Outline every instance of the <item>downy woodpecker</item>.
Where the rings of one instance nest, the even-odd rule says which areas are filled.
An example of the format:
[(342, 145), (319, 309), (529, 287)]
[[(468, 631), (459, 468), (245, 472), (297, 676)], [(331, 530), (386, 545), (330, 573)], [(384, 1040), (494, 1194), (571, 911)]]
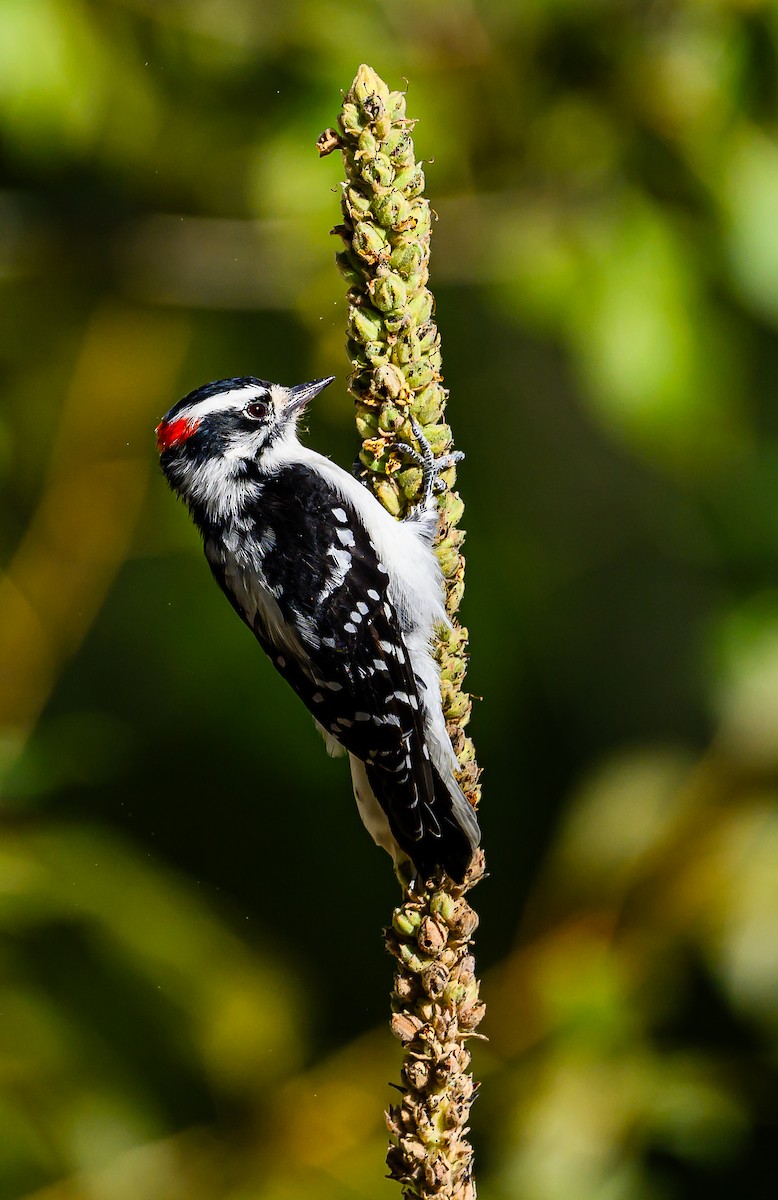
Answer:
[(404, 521), (396, 521), (357, 479), (297, 440), (297, 420), (309, 400), (332, 381), (331, 377), (289, 388), (252, 377), (216, 381), (192, 391), (169, 411), (156, 429), (161, 466), (173, 491), (185, 502), (203, 538), (205, 554), (217, 582), (270, 659), (312, 713), (331, 753), (348, 753), (357, 805), (364, 823), (374, 840), (391, 854), (396, 865), (407, 857), (423, 879), (439, 866), (461, 883), (480, 839), (477, 816), (455, 780), (456, 762), (442, 711), (438, 671), (430, 649), (435, 625), (447, 623), (441, 573), (432, 546), (439, 518), (435, 498), (439, 473), (460, 455), (434, 459), (419, 427), (413, 427), (421, 452), (401, 447), (423, 467), (424, 499)]

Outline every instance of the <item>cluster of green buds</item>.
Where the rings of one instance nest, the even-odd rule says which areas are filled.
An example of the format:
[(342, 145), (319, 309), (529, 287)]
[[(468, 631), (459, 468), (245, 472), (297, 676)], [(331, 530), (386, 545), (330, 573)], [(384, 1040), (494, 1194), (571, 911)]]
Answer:
[[(364, 477), (389, 513), (400, 519), (421, 499), (422, 473), (396, 446), (414, 441), (412, 417), (437, 456), (451, 452), (453, 438), (444, 417), (447, 394), (442, 381), (440, 338), (434, 318), (434, 301), (428, 286), (431, 216), (422, 166), (417, 161), (403, 92), (391, 90), (369, 67), (362, 66), (345, 98), (337, 129), (327, 129), (318, 142), (321, 155), (341, 149), (346, 173), (342, 199), (343, 222), (334, 231), (344, 242), (336, 261), (348, 285), (348, 352), (353, 366), (348, 384), (354, 397)], [(475, 1188), (466, 1124), (474, 1092), (468, 1043), (484, 1013), (469, 944), (478, 920), (463, 895), (484, 874), (483, 854), (479, 851), (462, 886), (441, 874), (426, 887), (404, 880), (404, 895), (386, 935), (388, 949), (395, 959), (392, 1028), (404, 1045), (401, 1102), (386, 1113), (391, 1140), (387, 1162), (391, 1177), (400, 1181), (406, 1197), (474, 1200)], [(464, 588), (463, 532), (457, 527), (464, 508), (454, 488), (455, 467), (443, 473), (445, 484), (436, 549), (445, 581), (450, 627), (439, 631), (436, 653), (440, 666), (443, 708), (459, 767), (459, 780), (470, 802), (477, 806), (480, 790), (474, 748), (465, 731), (472, 701), (464, 688), (468, 633), (455, 619)]]
[[(396, 449), (398, 442), (414, 443), (410, 417), (415, 418), (436, 456), (450, 452), (453, 438), (444, 417), (447, 392), (443, 385), (440, 337), (434, 318), (434, 298), (428, 288), (431, 218), (422, 165), (416, 162), (412, 131), (414, 122), (406, 116), (405, 93), (391, 90), (369, 67), (362, 65), (345, 99), (339, 118), (339, 130), (327, 129), (318, 142), (321, 155), (341, 149), (347, 178), (342, 193), (343, 222), (334, 231), (344, 243), (335, 260), (348, 285), (347, 347), (352, 366), (348, 384), (356, 402), (356, 426), (362, 441), (360, 459), (368, 482), (386, 509), (400, 519), (421, 497), (421, 470)], [(460, 768), (460, 783), (474, 806), (480, 797), (474, 747), (464, 731), (470, 717), (471, 699), (462, 686), (467, 660), (467, 630), (456, 624), (442, 633), (436, 652), (440, 664), (444, 711)], [(441, 475), (447, 486), (440, 499), (441, 519), (436, 549), (446, 584), (447, 611), (453, 619), (464, 591), (464, 560), (460, 551), (465, 534), (458, 526), (464, 504), (454, 489), (455, 467)]]

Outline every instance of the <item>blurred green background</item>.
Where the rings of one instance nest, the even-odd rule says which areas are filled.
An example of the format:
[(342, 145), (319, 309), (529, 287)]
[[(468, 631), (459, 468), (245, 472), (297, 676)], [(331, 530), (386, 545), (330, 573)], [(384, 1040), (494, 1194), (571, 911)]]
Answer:
[(469, 532), (465, 621), (472, 631), (471, 689), (482, 697), (471, 725), (485, 770), (483, 820), (491, 877), (477, 890), (479, 963), (490, 1008), (475, 1066), (485, 1085), (472, 1117), (483, 1200), (666, 1200), (770, 1195), (778, 1177), (778, 818), (778, 5), (760, 0), (345, 0), (0, 0), (0, 364), (2, 835), (0, 839), (0, 1200), (328, 1200), (399, 1195), (384, 1175), (382, 1112), (400, 1056), (385, 1024), (391, 968), (378, 935), (398, 896), (388, 860), (360, 828), (343, 763), (328, 761), (310, 720), (213, 587), (193, 528), (158, 474), (152, 428), (173, 400), (208, 379), (251, 373), (289, 383), (338, 374), (310, 416), (311, 442), (348, 465), (357, 447), (345, 381), (343, 286), (332, 263), (341, 164), (313, 150), (362, 60), (408, 94), (434, 209), (433, 274)]

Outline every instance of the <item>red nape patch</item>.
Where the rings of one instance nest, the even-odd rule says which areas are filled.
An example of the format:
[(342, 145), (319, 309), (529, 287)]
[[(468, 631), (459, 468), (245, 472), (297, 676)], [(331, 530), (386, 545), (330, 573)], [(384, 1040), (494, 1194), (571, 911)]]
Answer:
[(189, 418), (179, 418), (169, 423), (161, 422), (156, 429), (157, 449), (162, 453), (186, 440), (195, 433), (199, 426), (200, 422)]

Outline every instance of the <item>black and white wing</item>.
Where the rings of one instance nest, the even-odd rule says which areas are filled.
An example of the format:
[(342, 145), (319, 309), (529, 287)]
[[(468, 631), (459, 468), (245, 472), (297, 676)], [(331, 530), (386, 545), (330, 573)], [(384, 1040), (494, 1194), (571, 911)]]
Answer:
[[(264, 541), (268, 548), (261, 562), (261, 574), (271, 596), (265, 611), (246, 613), (212, 560), (215, 575), (273, 662), (324, 729), (351, 754), (365, 763), (368, 781), (389, 822), (394, 837), (422, 874), (441, 864), (453, 878), (461, 880), (471, 860), (474, 842), (455, 815), (451, 792), (432, 763), (425, 737), (424, 682), (416, 676), (398, 615), (390, 598), (389, 577), (361, 520), (322, 482), (318, 498), (310, 477), (302, 481), (294, 477), (301, 468), (289, 468), (268, 482), (262, 492), (260, 526), (252, 535), (253, 545)], [(284, 521), (284, 550), (269, 532), (276, 521)]]

